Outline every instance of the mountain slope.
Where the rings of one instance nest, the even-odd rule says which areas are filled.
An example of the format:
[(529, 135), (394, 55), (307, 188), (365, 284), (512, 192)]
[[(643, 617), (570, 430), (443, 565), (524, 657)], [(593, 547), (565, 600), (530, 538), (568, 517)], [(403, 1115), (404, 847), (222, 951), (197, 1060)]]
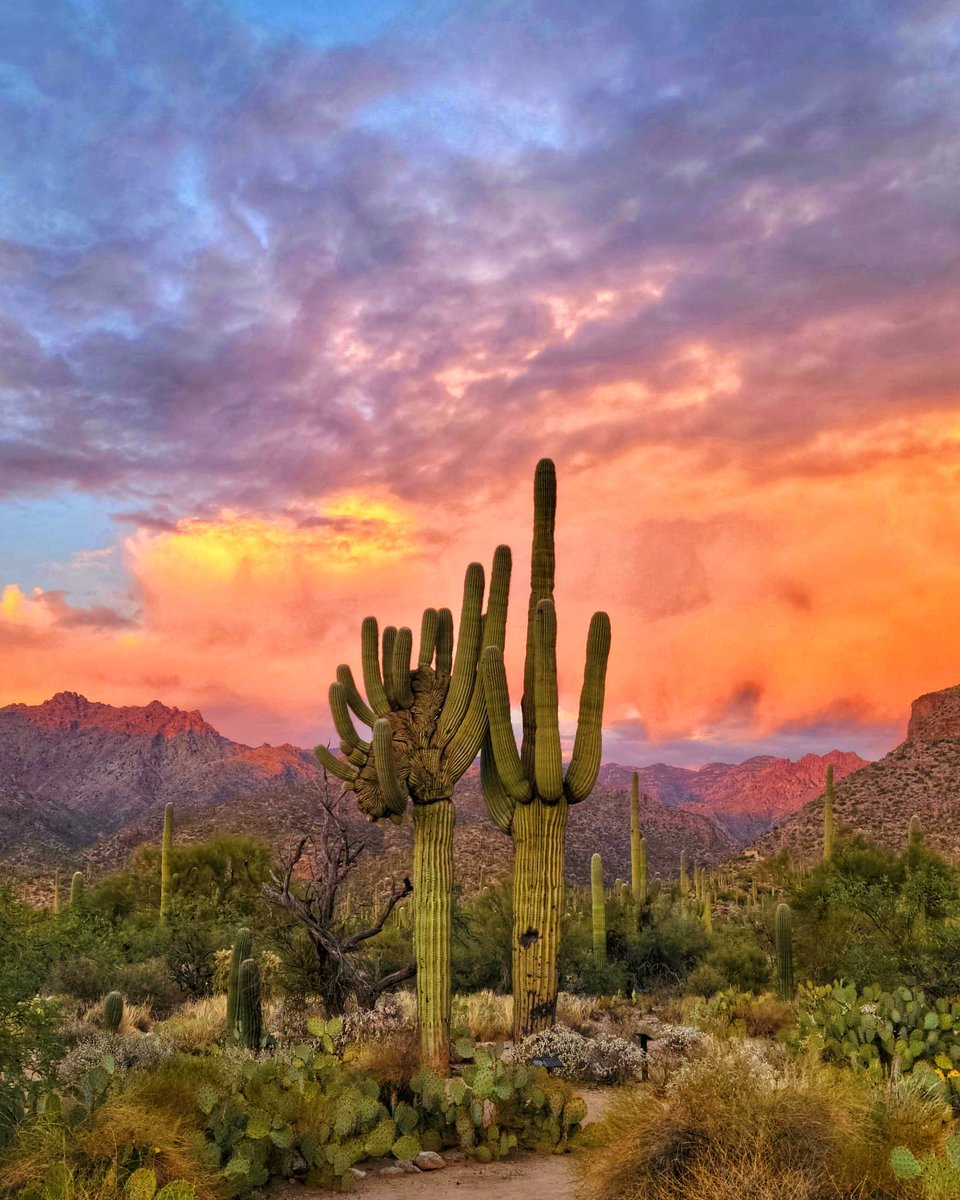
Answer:
[[(915, 812), (920, 816), (926, 841), (931, 847), (951, 857), (960, 857), (960, 686), (922, 696), (913, 702), (906, 740), (881, 759), (846, 776), (835, 788), (835, 824), (863, 834), (889, 850), (899, 850), (905, 845), (910, 818)], [(754, 845), (762, 856), (787, 848), (805, 859), (816, 859), (822, 847), (822, 794)]]

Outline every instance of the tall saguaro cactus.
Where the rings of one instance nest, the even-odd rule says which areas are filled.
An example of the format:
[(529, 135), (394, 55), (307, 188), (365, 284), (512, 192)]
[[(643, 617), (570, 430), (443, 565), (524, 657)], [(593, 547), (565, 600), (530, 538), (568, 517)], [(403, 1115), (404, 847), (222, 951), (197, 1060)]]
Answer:
[(834, 768), (832, 763), (827, 766), (824, 796), (823, 845), (823, 861), (828, 862), (832, 859), (834, 848), (834, 818), (833, 813), (834, 791)]
[(630, 818), (631, 887), (634, 900), (640, 905), (646, 898), (646, 876), (645, 847), (640, 828), (639, 797), (639, 778), (637, 772), (633, 772), (631, 779)]
[(908, 851), (916, 853), (921, 848), (923, 839), (923, 832), (920, 818), (918, 814), (913, 814), (909, 823), (908, 840)]
[(61, 908), (61, 894), (60, 871), (59, 866), (55, 871), (53, 899), (52, 904), (52, 909), (53, 915), (59, 915)]
[(686, 852), (682, 849), (680, 853), (679, 872), (679, 891), (682, 898), (688, 897), (690, 884), (687, 868)]
[[(453, 866), (454, 786), (479, 753), (487, 727), (487, 714), (477, 668), (482, 649), (489, 646), (503, 653), (511, 564), (510, 548), (501, 545), (495, 552), (486, 612), (482, 612), (485, 580), (482, 565), (473, 562), (467, 569), (455, 648), (451, 610), (427, 608), (422, 617), (417, 665), (411, 669), (413, 638), (410, 628), (385, 627), (381, 641), (376, 618), (368, 617), (362, 625), (362, 661), (366, 700), (362, 697), (348, 666), (340, 666), (330, 692), (331, 710), (346, 763), (323, 746), (316, 747), (317, 759), (355, 793), (360, 810), (373, 820), (402, 818), (409, 797), (412, 801), (414, 825), (413, 916), (421, 1051), (423, 1059), (443, 1074), (449, 1070), (450, 954)], [(373, 731), (369, 740), (359, 736), (350, 711)]]
[(592, 940), (594, 961), (597, 968), (603, 968), (606, 964), (606, 917), (602, 867), (602, 856), (598, 853), (593, 853), (591, 860)]
[(71, 882), (70, 893), (70, 904), (72, 905), (82, 898), (84, 891), (84, 877), (82, 872), (78, 870), (74, 872)]
[(785, 902), (777, 905), (775, 917), (775, 942), (777, 962), (778, 986), (780, 998), (785, 1001), (792, 1001), (794, 997), (792, 922), (791, 908)]
[(163, 829), (161, 851), (161, 874), (159, 911), (161, 916), (165, 915), (169, 904), (171, 889), (171, 866), (174, 807), (172, 803), (167, 803), (164, 810)]
[(239, 970), (242, 963), (252, 956), (252, 938), (250, 928), (243, 927), (238, 930), (233, 943), (229, 968), (227, 998), (227, 1036), (229, 1040), (235, 1040), (237, 1036), (238, 990)]
[(237, 1036), (239, 1044), (247, 1050), (257, 1050), (261, 1048), (264, 1031), (259, 967), (255, 959), (248, 958), (240, 964), (238, 973), (237, 994)]
[(534, 527), (522, 702), (522, 743), (518, 752), (511, 722), (509, 697), (501, 645), (492, 645), (483, 651), (480, 665), (490, 726), (481, 757), (481, 781), (488, 810), (497, 827), (512, 836), (514, 844), (514, 921), (512, 939), (515, 1040), (554, 1024), (558, 989), (558, 945), (564, 886), (564, 851), (569, 805), (583, 801), (593, 789), (600, 765), (602, 715), (611, 626), (606, 612), (595, 612), (590, 624), (578, 724), (570, 761), (564, 773), (559, 732), (556, 651), (556, 611), (554, 606), (556, 481), (554, 463), (545, 458), (537, 464), (534, 482)]

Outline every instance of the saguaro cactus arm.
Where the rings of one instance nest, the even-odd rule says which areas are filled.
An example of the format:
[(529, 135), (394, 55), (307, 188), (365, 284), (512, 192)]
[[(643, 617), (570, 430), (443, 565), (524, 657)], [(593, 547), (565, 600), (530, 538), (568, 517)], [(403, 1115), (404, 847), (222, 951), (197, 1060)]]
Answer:
[(543, 600), (538, 603), (535, 620), (535, 704), (536, 736), (534, 750), (534, 770), (537, 794), (545, 802), (554, 803), (563, 796), (563, 782), (562, 757), (559, 730), (556, 655), (556, 612), (552, 600)]
[(534, 779), (535, 744), (537, 727), (536, 706), (536, 613), (539, 601), (553, 598), (555, 570), (556, 473), (554, 463), (549, 459), (541, 459), (536, 466), (534, 480), (534, 526), (531, 562), (531, 587), (528, 612), (523, 694), (521, 702), (522, 720), (522, 739), (521, 756), (526, 774), (532, 783)]
[(524, 772), (520, 756), (517, 750), (510, 714), (509, 696), (502, 653), (498, 647), (492, 646), (485, 650), (482, 657), (481, 670), (489, 724), (489, 736), (493, 758), (503, 791), (512, 802), (528, 802), (532, 796), (531, 785)]
[(570, 803), (580, 802), (590, 794), (596, 782), (600, 766), (602, 747), (601, 732), (606, 673), (611, 637), (609, 616), (603, 612), (597, 612), (592, 618), (588, 635), (584, 676), (580, 702), (578, 722), (572, 755), (564, 781), (565, 796)]

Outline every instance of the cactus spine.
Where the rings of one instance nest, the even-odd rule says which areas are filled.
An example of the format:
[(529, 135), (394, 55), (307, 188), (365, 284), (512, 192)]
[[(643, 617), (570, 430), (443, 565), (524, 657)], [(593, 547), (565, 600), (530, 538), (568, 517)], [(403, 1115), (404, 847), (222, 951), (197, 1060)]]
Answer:
[(823, 852), (823, 861), (828, 862), (832, 859), (834, 848), (834, 823), (833, 812), (834, 790), (834, 767), (831, 763), (827, 768), (824, 796)]
[(171, 890), (171, 866), (174, 807), (172, 803), (167, 803), (164, 810), (163, 828), (161, 852), (161, 871), (159, 912), (162, 917), (167, 912)]
[(248, 1050), (260, 1050), (263, 1040), (263, 1020), (259, 968), (255, 959), (247, 958), (239, 965), (237, 988), (237, 1034), (239, 1045)]
[(236, 1041), (237, 1034), (239, 969), (242, 963), (250, 958), (252, 953), (252, 936), (249, 928), (240, 928), (237, 932), (232, 948), (228, 980), (227, 1003), (227, 1038)]
[(593, 853), (591, 860), (592, 938), (594, 962), (597, 968), (603, 968), (606, 964), (606, 920), (602, 865), (602, 856), (598, 853)]
[(58, 867), (55, 872), (52, 908), (53, 915), (58, 915), (61, 910), (61, 895), (60, 872)]
[(792, 1001), (794, 997), (792, 924), (791, 908), (785, 902), (777, 905), (775, 920), (775, 940), (777, 963), (779, 996), (782, 1000)]
[(484, 650), (480, 664), (490, 728), (481, 755), (481, 783), (491, 819), (514, 840), (513, 1033), (515, 1041), (554, 1024), (558, 987), (557, 955), (563, 902), (564, 843), (570, 805), (586, 799), (595, 784), (601, 758), (601, 724), (610, 636), (609, 616), (596, 612), (590, 623), (578, 723), (571, 759), (564, 774), (559, 733), (556, 655), (556, 611), (554, 607), (556, 476), (553, 462), (545, 458), (537, 464), (534, 480), (534, 527), (522, 701), (522, 742), (518, 753), (511, 722), (509, 698), (501, 645)]
[(630, 814), (631, 887), (634, 900), (640, 905), (646, 898), (646, 881), (645, 842), (641, 835), (639, 805), (639, 780), (637, 772), (633, 772), (631, 779)]
[(112, 1033), (118, 1032), (123, 1019), (124, 1007), (124, 997), (119, 991), (112, 991), (104, 998), (103, 1007), (104, 1020), (106, 1029)]
[(72, 905), (82, 898), (84, 891), (84, 877), (82, 872), (78, 870), (72, 876), (70, 891), (70, 904)]
[(909, 825), (908, 842), (908, 852), (916, 852), (921, 848), (923, 839), (922, 827), (920, 818), (918, 814), (914, 814), (911, 818)]
[[(503, 649), (511, 564), (510, 548), (500, 545), (494, 555), (486, 614), (483, 610), (485, 576), (480, 563), (470, 564), (465, 577), (460, 621), (455, 649), (453, 617), (449, 609), (427, 609), (422, 616), (417, 664), (412, 667), (413, 637), (411, 629), (386, 626), (381, 639), (376, 618), (365, 618), (360, 634), (365, 699), (360, 693), (349, 667), (341, 664), (329, 692), (330, 706), (345, 762), (323, 745), (315, 749), (321, 764), (355, 793), (360, 810), (372, 820), (400, 820), (411, 798), (414, 812), (414, 886), (412, 899), (418, 1018), (423, 1061), (444, 1075), (449, 1072), (450, 966), (454, 785), (478, 755), (487, 727), (486, 707), (478, 673), (479, 657), (485, 646)], [(369, 741), (358, 734), (351, 713), (373, 730)]]

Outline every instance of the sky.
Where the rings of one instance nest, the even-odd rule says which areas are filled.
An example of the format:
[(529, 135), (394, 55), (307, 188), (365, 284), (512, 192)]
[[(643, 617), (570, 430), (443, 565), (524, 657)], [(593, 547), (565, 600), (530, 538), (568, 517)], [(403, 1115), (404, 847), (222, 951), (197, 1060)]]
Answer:
[(960, 202), (960, 3), (708, 0), (318, 3), (295, 0), (36, 0), (0, 7), (0, 703), (37, 702), (62, 689), (116, 704), (164, 703), (195, 709), (236, 740), (311, 745), (330, 736), (326, 691), (339, 662), (358, 663), (361, 618), (417, 625), (424, 605), (458, 607), (464, 567), (509, 542), (516, 560), (507, 657), (515, 703), (519, 698), (534, 463), (548, 454), (559, 471), (557, 599), (563, 734), (573, 734), (587, 623), (598, 607), (613, 621), (603, 754), (608, 761), (688, 765), (848, 748), (876, 758), (901, 740), (913, 697), (960, 682)]

